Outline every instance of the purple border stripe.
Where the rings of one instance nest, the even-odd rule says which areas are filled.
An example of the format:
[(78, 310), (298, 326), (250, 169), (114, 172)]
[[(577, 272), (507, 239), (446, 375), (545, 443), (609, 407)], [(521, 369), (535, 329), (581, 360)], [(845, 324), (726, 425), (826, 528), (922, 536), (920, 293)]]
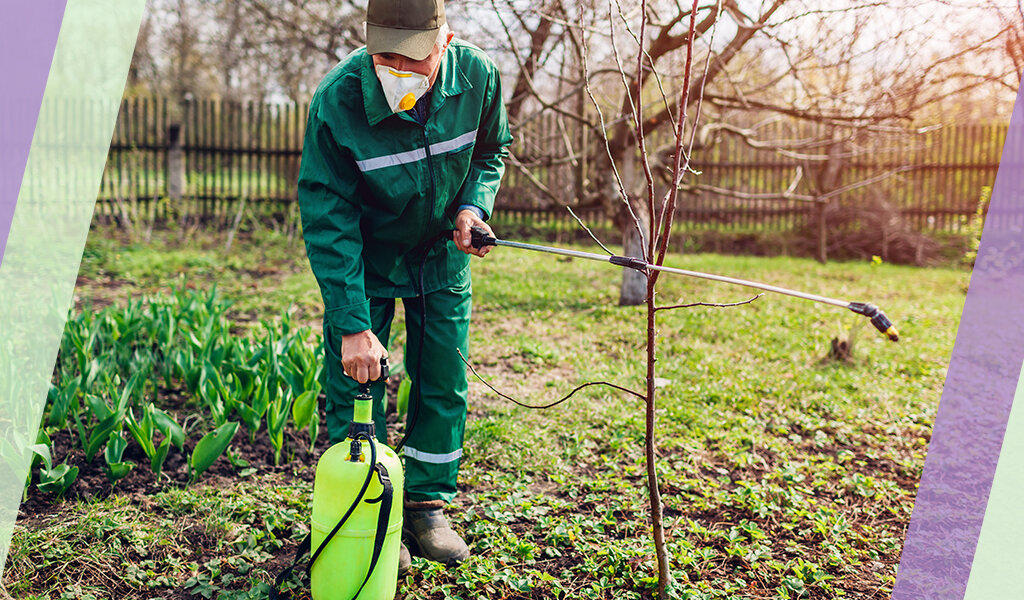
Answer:
[(893, 600), (962, 600), (966, 588), (1024, 355), (1024, 197), (1024, 103), (1018, 95), (1005, 145), (940, 404), (892, 596)]
[(0, 74), (0, 139), (0, 265), (2, 261), (47, 79), (52, 61), (67, 0), (13, 0), (4, 2), (0, 11)]

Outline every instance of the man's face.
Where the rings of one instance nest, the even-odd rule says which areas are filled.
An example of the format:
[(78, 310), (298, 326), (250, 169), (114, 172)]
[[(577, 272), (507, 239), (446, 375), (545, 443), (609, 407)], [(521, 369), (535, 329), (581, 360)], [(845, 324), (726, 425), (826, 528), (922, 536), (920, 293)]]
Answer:
[(401, 54), (389, 53), (382, 53), (371, 55), (374, 66), (385, 66), (396, 70), (417, 73), (428, 77), (429, 84), (432, 86), (437, 76), (439, 64), (444, 51), (455, 35), (449, 32), (444, 46), (440, 47), (436, 44), (432, 47), (431, 54), (422, 60), (414, 60)]

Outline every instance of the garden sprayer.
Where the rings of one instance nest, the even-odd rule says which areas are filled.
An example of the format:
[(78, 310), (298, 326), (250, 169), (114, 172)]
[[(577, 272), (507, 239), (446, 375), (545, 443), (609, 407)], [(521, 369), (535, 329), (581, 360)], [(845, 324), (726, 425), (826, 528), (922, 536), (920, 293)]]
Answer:
[[(403, 519), (403, 472), (400, 460), (392, 449), (376, 440), (372, 411), (373, 401), (369, 382), (360, 384), (347, 439), (327, 449), (317, 463), (314, 485), (310, 534), (302, 543), (296, 557), (313, 550), (306, 568), (310, 575), (311, 591), (314, 600), (389, 600), (395, 596)], [(381, 358), (381, 381), (388, 378), (387, 358)], [(278, 577), (276, 588), (290, 575), (293, 565)]]
[(733, 284), (786, 295), (848, 309), (853, 312), (869, 318), (873, 326), (894, 342), (899, 340), (898, 332), (889, 318), (874, 304), (858, 302), (850, 302), (753, 281), (694, 271), (662, 266), (650, 263), (641, 259), (627, 256), (605, 255), (497, 239), (480, 226), (474, 226), (471, 230), (473, 247), (480, 248), (487, 246), (501, 246), (605, 262), (618, 266), (644, 272), (652, 270)]

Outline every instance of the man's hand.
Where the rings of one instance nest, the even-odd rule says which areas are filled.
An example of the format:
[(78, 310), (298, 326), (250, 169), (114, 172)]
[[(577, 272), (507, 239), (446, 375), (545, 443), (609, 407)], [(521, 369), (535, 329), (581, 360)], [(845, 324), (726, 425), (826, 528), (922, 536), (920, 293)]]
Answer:
[(341, 349), (343, 369), (345, 374), (354, 379), (359, 383), (378, 380), (381, 375), (380, 363), (382, 358), (387, 356), (387, 351), (370, 329), (359, 333), (342, 336), (342, 345)]
[(471, 243), (472, 238), (470, 229), (474, 226), (478, 226), (486, 230), (490, 235), (494, 235), (493, 230), (471, 210), (462, 210), (457, 215), (455, 221), (455, 231), (453, 234), (453, 239), (458, 249), (468, 254), (472, 254), (483, 258), (494, 246), (488, 246), (478, 249), (473, 247)]

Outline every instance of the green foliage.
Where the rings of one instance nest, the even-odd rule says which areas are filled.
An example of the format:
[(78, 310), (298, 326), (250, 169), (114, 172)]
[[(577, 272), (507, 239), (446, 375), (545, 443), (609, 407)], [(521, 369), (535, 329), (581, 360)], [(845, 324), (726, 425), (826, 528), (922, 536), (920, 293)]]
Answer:
[[(134, 439), (143, 450), (150, 461), (151, 470), (159, 478), (170, 447), (173, 443), (179, 450), (183, 450), (184, 432), (171, 415), (157, 408), (150, 402), (145, 405), (142, 420), (137, 420), (132, 410), (128, 410), (126, 423)], [(155, 437), (158, 432), (164, 437), (158, 445)]]
[(66, 423), (69, 412), (77, 410), (77, 404), (72, 405), (78, 398), (78, 390), (81, 380), (81, 376), (72, 379), (62, 390), (55, 386), (51, 385), (49, 390), (48, 401), (50, 407), (47, 425), (52, 428), (62, 428)]
[(30, 447), (35, 455), (31, 465), (34, 469), (40, 461), (42, 465), (39, 469), (39, 489), (45, 493), (50, 493), (59, 498), (63, 497), (66, 492), (74, 482), (79, 472), (79, 466), (70, 466), (65, 463), (53, 467), (50, 449), (50, 441), (44, 432), (40, 432), (40, 442)]
[(55, 494), (58, 498), (63, 497), (66, 492), (74, 482), (78, 475), (79, 471), (79, 467), (75, 466), (70, 466), (65, 463), (52, 468), (48, 460), (45, 469), (40, 469), (38, 487), (42, 492)]
[(189, 459), (191, 478), (195, 480), (212, 465), (214, 461), (224, 453), (237, 431), (239, 423), (235, 422), (229, 422), (221, 425), (216, 429), (203, 436), (196, 445)]
[[(278, 462), (284, 447), (284, 432), (290, 421), (298, 431), (308, 428), (315, 444), (320, 421), (316, 409), (322, 386), (322, 344), (307, 327), (294, 327), (286, 310), (280, 325), (264, 322), (252, 336), (237, 337), (226, 314), (231, 304), (220, 296), (215, 286), (208, 291), (191, 290), (182, 278), (171, 294), (129, 299), (124, 307), (110, 306), (100, 311), (83, 311), (69, 318), (47, 404), (46, 428), (52, 432), (72, 421), (87, 462), (91, 460), (126, 424), (132, 439), (143, 451), (158, 478), (172, 446), (184, 452), (187, 435), (173, 414), (159, 407), (159, 381), (164, 388), (186, 396), (191, 411), (196, 405), (203, 407), (196, 415), (217, 430), (234, 419), (243, 424), (253, 442), (265, 422)], [(132, 466), (118, 460), (108, 461), (105, 471), (116, 480), (124, 476)], [(55, 489), (56, 471), (46, 477), (46, 490)], [(73, 479), (69, 468), (59, 481), (70, 484)], [(122, 444), (117, 442), (107, 449), (112, 452)], [(192, 472), (198, 477), (208, 465)]]
[[(776, 295), (733, 309), (694, 309), (659, 313), (657, 420), (658, 474), (663, 496), (675, 598), (697, 599), (862, 597), (890, 593), (968, 280), (967, 271), (914, 269), (885, 263), (838, 263), (703, 255), (669, 257), (670, 266), (714, 272), (879, 304), (895, 320), (905, 340), (893, 345), (871, 332), (858, 339), (858, 358), (847, 364), (819, 365), (838, 320), (854, 317)], [(473, 548), (473, 557), (455, 569), (418, 559), (398, 590), (405, 598), (648, 598), (656, 586), (647, 502), (642, 404), (613, 390), (589, 388), (555, 409), (529, 412), (497, 399), (481, 384), (472, 380), (459, 495), (448, 515)], [(295, 324), (318, 320), (321, 308), (306, 301), (320, 293), (299, 249), (280, 239), (240, 248), (247, 261), (273, 264), (280, 273), (262, 276), (258, 295), (234, 258), (195, 249), (115, 248), (93, 255), (84, 267), (123, 280), (129, 270), (149, 287), (122, 290), (144, 300), (119, 299), (106, 309), (71, 315), (46, 417), (54, 416), (58, 395), (77, 378), (79, 390), (66, 392), (67, 424), (82, 418), (89, 434), (99, 422), (93, 396), (113, 412), (124, 385), (109, 386), (104, 374), (128, 381), (130, 363), (145, 371), (131, 400), (131, 418), (142, 424), (148, 403), (174, 417), (188, 433), (212, 429), (215, 421), (199, 391), (201, 378), (228, 418), (256, 436), (290, 419), (298, 428), (305, 419), (309, 392), (322, 384), (322, 370), (308, 368), (309, 353), (319, 362), (321, 339)], [(279, 565), (308, 527), (309, 482), (246, 469), (247, 478), (212, 489), (206, 482), (145, 497), (160, 510), (142, 510), (124, 495), (75, 506), (48, 527), (18, 526), (7, 588), (19, 598), (39, 593), (110, 597), (113, 593), (47, 575), (85, 571), (72, 549), (109, 539), (97, 558), (118, 581), (127, 581), (121, 595), (167, 595), (183, 587), (193, 594), (241, 598), (260, 595), (268, 564)], [(584, 381), (605, 380), (640, 390), (644, 387), (643, 310), (616, 306), (620, 272), (602, 265), (499, 250), (474, 264), (474, 318), (468, 359), (499, 390), (532, 404), (553, 400)], [(665, 276), (658, 285), (661, 302), (730, 302), (750, 297), (736, 288)], [(170, 295), (150, 293), (174, 280), (159, 269), (182, 270), (205, 291), (179, 284)], [(167, 436), (154, 410), (153, 446)], [(206, 360), (219, 375), (231, 405), (211, 372), (202, 377)], [(217, 301), (209, 304), (211, 281), (219, 280)], [(245, 460), (229, 448), (223, 452), (238, 466)], [(266, 314), (284, 314), (279, 324), (259, 319)]]
[(307, 515), (304, 505), (312, 491), (309, 482), (276, 476), (255, 482), (243, 482), (229, 490), (200, 485), (171, 489), (146, 497), (145, 505), (136, 504), (129, 496), (115, 495), (90, 502), (65, 502), (58, 518), (48, 519), (38, 528), (17, 524), (4, 576), (6, 589), (13, 597), (58, 599), (165, 597), (183, 591), (209, 590), (212, 598), (267, 598), (267, 584), (277, 573), (269, 563), (275, 555), (289, 552), (304, 535), (303, 522)]
[(408, 403), (412, 385), (411, 377), (406, 376), (401, 379), (396, 399), (396, 411), (399, 416), (402, 417), (408, 412)]
[(124, 477), (130, 472), (134, 465), (131, 463), (122, 462), (123, 453), (127, 446), (127, 442), (119, 432), (109, 436), (104, 455), (106, 463), (105, 468), (105, 472), (109, 481), (113, 484)]
[(973, 217), (968, 220), (965, 226), (966, 234), (968, 241), (968, 246), (962, 260), (964, 265), (973, 267), (977, 258), (985, 218), (991, 198), (992, 190), (992, 186), (982, 186), (977, 208)]

